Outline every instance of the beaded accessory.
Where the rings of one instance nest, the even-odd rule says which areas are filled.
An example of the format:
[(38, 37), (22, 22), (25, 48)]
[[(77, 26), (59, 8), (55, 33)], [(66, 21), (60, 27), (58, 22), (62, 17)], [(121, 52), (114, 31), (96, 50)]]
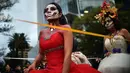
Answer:
[(58, 47), (45, 50), (44, 53), (45, 54), (49, 52), (55, 51), (56, 50), (63, 49), (65, 47), (62, 45), (60, 46), (58, 46)]

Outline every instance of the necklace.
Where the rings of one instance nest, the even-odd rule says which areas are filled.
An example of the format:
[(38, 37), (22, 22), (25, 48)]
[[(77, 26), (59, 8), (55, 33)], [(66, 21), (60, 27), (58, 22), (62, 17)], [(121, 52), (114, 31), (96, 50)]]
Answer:
[(54, 31), (55, 28), (50, 28), (51, 33), (53, 31)]
[(55, 29), (51, 28), (50, 31), (53, 31)]

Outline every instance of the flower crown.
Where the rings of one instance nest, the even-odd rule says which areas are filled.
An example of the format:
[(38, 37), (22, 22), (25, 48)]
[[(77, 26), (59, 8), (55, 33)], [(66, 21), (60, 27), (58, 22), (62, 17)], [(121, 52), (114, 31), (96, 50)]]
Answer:
[(100, 13), (95, 16), (94, 16), (97, 20), (98, 18), (98, 21), (102, 23), (103, 24), (104, 24), (106, 16), (107, 17), (109, 17), (115, 19), (113, 18), (117, 18), (117, 8), (114, 6), (113, 6), (106, 2), (106, 0), (104, 0), (104, 2), (102, 4)]

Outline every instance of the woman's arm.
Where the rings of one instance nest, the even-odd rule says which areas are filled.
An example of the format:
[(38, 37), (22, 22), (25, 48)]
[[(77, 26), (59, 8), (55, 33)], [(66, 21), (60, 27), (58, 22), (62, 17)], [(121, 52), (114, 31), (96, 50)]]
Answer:
[(35, 66), (39, 65), (44, 56), (43, 54), (39, 53), (38, 54), (32, 64), (36, 65)]
[[(64, 31), (63, 33), (64, 39), (64, 60), (62, 73), (69, 73), (70, 69), (71, 59), (72, 48), (73, 42), (73, 36), (72, 32), (68, 31)], [(69, 28), (70, 28), (70, 26), (66, 27)]]
[(109, 52), (105, 45), (105, 40), (108, 38), (104, 38), (104, 45), (103, 54), (104, 54), (103, 58), (109, 56), (111, 54), (110, 50)]
[[(39, 52), (32, 64), (36, 65), (35, 66), (39, 64), (44, 57), (44, 55), (39, 48)], [(38, 38), (38, 40), (40, 40), (40, 36), (44, 33), (42, 33), (43, 31), (44, 30), (40, 31)]]
[(30, 70), (35, 70), (36, 69), (36, 65), (39, 64), (42, 58), (42, 55), (39, 53), (36, 57), (33, 63), (26, 69), (24, 69), (24, 73), (29, 73)]
[[(39, 64), (44, 57), (44, 54), (42, 53), (40, 48), (39, 47), (39, 52), (35, 59), (33, 63), (35, 66)], [(41, 30), (43, 31), (40, 31), (38, 38), (38, 40), (40, 40), (40, 36), (44, 33), (41, 33), (45, 30)]]
[(130, 43), (130, 33), (127, 31), (129, 30), (123, 29), (120, 31), (120, 34), (124, 36), (129, 43)]
[[(29, 73), (30, 70), (35, 69), (37, 68), (35, 67), (39, 64), (40, 64), (41, 61), (44, 57), (44, 53), (43, 55), (40, 49), (39, 48), (39, 52), (32, 64), (26, 69), (24, 69), (24, 73)], [(41, 31), (39, 36), (40, 38), (41, 33)], [(38, 39), (39, 39), (39, 38), (38, 37)]]

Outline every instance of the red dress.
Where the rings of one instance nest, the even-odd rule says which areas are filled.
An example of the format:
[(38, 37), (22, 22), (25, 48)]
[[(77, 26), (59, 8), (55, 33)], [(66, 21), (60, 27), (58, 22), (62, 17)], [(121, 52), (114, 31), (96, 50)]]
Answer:
[[(62, 73), (63, 64), (64, 56), (64, 51), (62, 46), (61, 48), (61, 49), (54, 50), (50, 52), (49, 51), (46, 55), (47, 62), (47, 66), (46, 69), (36, 70), (31, 70), (30, 73)], [(41, 51), (43, 51), (54, 48), (58, 47), (63, 45), (64, 42), (63, 37), (60, 32), (55, 32), (57, 33), (52, 34), (49, 39), (46, 39), (42, 36), (40, 36), (40, 45)], [(71, 68), (69, 73), (100, 73), (100, 72), (90, 66), (86, 64), (78, 64), (78, 65), (73, 62), (72, 61), (71, 65), (70, 69)]]

